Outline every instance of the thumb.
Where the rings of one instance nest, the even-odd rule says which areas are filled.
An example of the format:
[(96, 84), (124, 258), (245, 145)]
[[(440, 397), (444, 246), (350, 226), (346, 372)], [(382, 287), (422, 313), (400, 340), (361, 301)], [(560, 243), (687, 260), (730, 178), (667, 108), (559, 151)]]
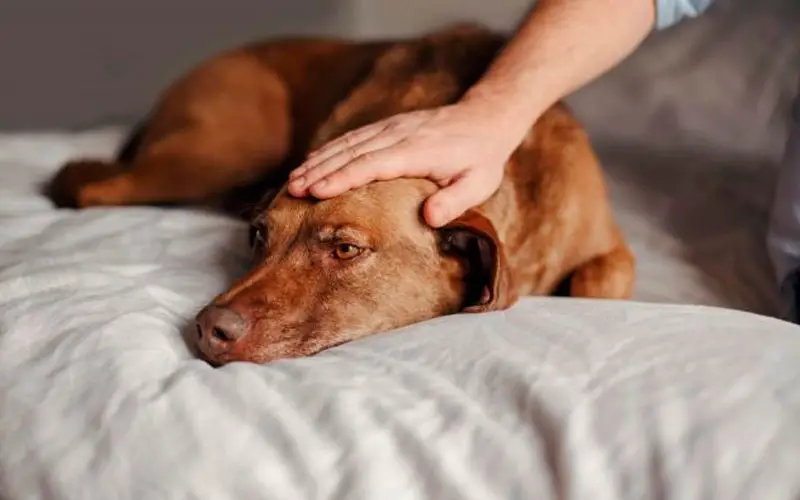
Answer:
[(468, 210), (480, 204), (490, 196), (492, 191), (487, 189), (488, 183), (473, 172), (469, 171), (453, 183), (430, 196), (425, 202), (424, 213), (425, 220), (431, 227), (438, 228), (448, 224)]

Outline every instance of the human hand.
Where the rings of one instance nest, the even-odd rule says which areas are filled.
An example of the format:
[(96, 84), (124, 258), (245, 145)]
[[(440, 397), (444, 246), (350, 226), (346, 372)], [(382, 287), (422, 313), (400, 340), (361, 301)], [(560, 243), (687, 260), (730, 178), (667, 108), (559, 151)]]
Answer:
[(442, 188), (426, 200), (424, 210), (425, 221), (432, 227), (441, 227), (487, 199), (497, 190), (501, 182), (505, 163), (517, 144), (512, 134), (504, 133), (503, 123), (488, 118), (497, 114), (479, 106), (463, 102), (443, 107), (400, 114), (350, 132), (328, 143), (310, 154), (305, 163), (290, 173), (289, 192), (295, 196), (306, 196), (310, 194), (321, 199), (333, 197), (375, 180), (387, 180), (403, 177), (429, 178)]

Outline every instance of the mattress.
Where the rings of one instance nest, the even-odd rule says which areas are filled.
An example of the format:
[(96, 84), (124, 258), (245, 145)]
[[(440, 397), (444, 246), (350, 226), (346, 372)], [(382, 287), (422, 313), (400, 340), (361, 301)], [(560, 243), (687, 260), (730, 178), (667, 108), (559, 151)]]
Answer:
[(616, 211), (640, 261), (636, 302), (527, 298), (507, 312), (447, 317), (350, 343), (307, 359), (281, 361), (261, 366), (237, 363), (215, 370), (196, 358), (183, 337), (192, 314), (247, 266), (246, 224), (212, 212), (183, 209), (136, 208), (57, 211), (39, 194), (42, 182), (69, 156), (112, 154), (126, 130), (112, 127), (91, 132), (0, 135), (0, 497), (9, 499), (312, 498), (594, 498), (789, 498), (800, 493), (800, 327), (764, 315), (775, 309), (774, 285), (761, 247), (766, 201), (751, 195), (770, 181), (753, 169), (715, 177), (713, 166), (680, 168), (664, 178), (641, 172), (642, 159), (630, 148), (603, 150)]

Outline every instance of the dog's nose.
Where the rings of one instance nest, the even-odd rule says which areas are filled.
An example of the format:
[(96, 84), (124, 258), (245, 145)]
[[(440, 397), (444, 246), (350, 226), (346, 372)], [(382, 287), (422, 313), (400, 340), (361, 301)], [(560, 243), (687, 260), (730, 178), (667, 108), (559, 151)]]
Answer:
[(230, 350), (246, 333), (246, 322), (240, 314), (229, 308), (214, 306), (209, 306), (199, 313), (196, 319), (196, 324), (198, 335), (198, 341), (214, 352), (220, 353)]

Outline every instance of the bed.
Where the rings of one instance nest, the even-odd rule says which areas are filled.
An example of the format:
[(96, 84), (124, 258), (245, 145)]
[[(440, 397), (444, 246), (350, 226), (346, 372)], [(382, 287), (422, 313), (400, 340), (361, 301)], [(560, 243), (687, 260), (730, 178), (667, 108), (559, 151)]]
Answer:
[[(634, 302), (527, 297), (507, 312), (442, 318), (344, 345), (310, 358), (255, 365), (236, 363), (216, 370), (196, 358), (184, 339), (188, 321), (199, 308), (244, 269), (248, 260), (246, 225), (210, 211), (145, 207), (58, 212), (40, 193), (41, 185), (65, 159), (79, 154), (110, 155), (129, 128), (115, 124), (87, 130), (0, 134), (0, 499), (257, 499), (326, 498), (481, 499), (788, 499), (800, 496), (800, 327), (781, 320), (781, 300), (762, 244), (798, 66), (798, 7), (772, 0), (744, 10), (718, 9), (713, 30), (699, 23), (679, 30), (680, 40), (657, 37), (623, 66), (570, 100), (592, 134), (606, 169), (615, 210), (640, 262)], [(763, 34), (777, 26), (784, 27), (770, 38)]]

